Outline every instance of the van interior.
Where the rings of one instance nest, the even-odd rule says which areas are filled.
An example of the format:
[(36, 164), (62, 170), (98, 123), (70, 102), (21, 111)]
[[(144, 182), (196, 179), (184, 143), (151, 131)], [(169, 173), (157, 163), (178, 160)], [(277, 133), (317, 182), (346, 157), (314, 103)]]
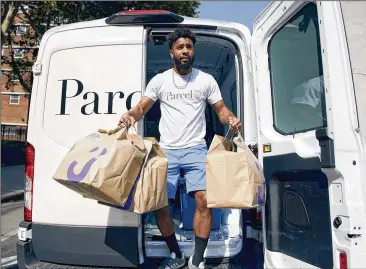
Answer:
[[(235, 46), (228, 40), (221, 37), (205, 35), (197, 33), (197, 41), (195, 45), (195, 50), (194, 67), (210, 74), (217, 80), (225, 103), (230, 110), (237, 115), (237, 111), (238, 103), (240, 99), (237, 92), (237, 76), (235, 60), (237, 52)], [(194, 199), (186, 194), (185, 190), (184, 171), (182, 171), (180, 183), (177, 191), (175, 200), (171, 201), (170, 206), (170, 210), (175, 226), (176, 236), (179, 242), (192, 242), (191, 246), (193, 247), (194, 238), (193, 225), (193, 218), (196, 204)], [(241, 227), (240, 226), (240, 210), (232, 209), (214, 209), (209, 245), (213, 242), (229, 245), (232, 240), (240, 240)], [(169, 54), (169, 48), (166, 42), (167, 32), (152, 32), (149, 36), (147, 50), (147, 69), (146, 71), (147, 83), (157, 74), (165, 71), (173, 67), (173, 62)], [(210, 105), (207, 105), (206, 112), (206, 119), (207, 123), (205, 139), (209, 148), (215, 133), (224, 137), (228, 129), (228, 127), (221, 124), (216, 114)], [(149, 213), (144, 216), (145, 242), (146, 248), (160, 243), (165, 244), (156, 224), (154, 213)], [(144, 130), (147, 137), (156, 137), (159, 141), (159, 132), (160, 106), (158, 100), (145, 117)]]

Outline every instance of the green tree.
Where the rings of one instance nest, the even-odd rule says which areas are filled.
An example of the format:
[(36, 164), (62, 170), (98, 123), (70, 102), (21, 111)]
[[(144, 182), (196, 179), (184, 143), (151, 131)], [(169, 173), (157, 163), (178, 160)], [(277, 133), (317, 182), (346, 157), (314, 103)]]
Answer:
[[(13, 44), (18, 46), (31, 48), (38, 45), (44, 33), (51, 28), (59, 25), (104, 18), (121, 11), (128, 10), (144, 10), (161, 9), (170, 11), (185, 16), (197, 17), (200, 4), (198, 1), (115, 1), (111, 2), (107, 1), (39, 1), (35, 2), (1, 1), (1, 7), (2, 11), (1, 15), (2, 23), (1, 35), (2, 43), (7, 44), (9, 49), (9, 56), (5, 57), (2, 54), (2, 62), (11, 66), (13, 71), (8, 74), (11, 78), (17, 78), (25, 90), (31, 92), (32, 76), (25, 76), (23, 71), (30, 71), (37, 55), (32, 49), (28, 49), (32, 57), (17, 60), (14, 56)], [(20, 40), (15, 38), (16, 27), (12, 25), (15, 17), (19, 9), (23, 11), (24, 17), (24, 23), (30, 24), (31, 29), (24, 34)], [(9, 90), (14, 86), (9, 79), (6, 86)]]

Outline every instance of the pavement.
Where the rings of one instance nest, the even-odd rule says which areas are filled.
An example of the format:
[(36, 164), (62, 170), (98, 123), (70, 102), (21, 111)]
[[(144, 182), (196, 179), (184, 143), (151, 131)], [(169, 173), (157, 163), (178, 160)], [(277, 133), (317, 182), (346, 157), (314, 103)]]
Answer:
[(18, 268), (17, 263), (16, 255), (16, 251), (17, 233), (18, 225), (23, 219), (23, 207), (24, 203), (22, 199), (19, 201), (15, 201), (4, 203), (2, 203), (1, 208), (1, 268), (13, 269)]
[(20, 165), (18, 166), (2, 166), (1, 169), (1, 268), (14, 269), (18, 268), (17, 264), (16, 253), (17, 231), (19, 223), (23, 220), (24, 212), (23, 208), (24, 204), (23, 197), (24, 199), (24, 165)]
[(2, 203), (5, 202), (12, 200), (16, 200), (23, 199), (24, 187), (24, 178), (25, 166), (23, 165), (19, 165), (17, 166), (2, 166), (1, 169), (1, 193)]

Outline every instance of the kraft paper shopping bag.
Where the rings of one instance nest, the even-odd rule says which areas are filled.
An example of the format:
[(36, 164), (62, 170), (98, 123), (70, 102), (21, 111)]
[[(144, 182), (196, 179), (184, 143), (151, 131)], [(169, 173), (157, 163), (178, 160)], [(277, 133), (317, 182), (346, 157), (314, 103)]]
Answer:
[(144, 138), (144, 143), (146, 147), (146, 157), (140, 173), (137, 178), (136, 182), (124, 206), (119, 206), (108, 204), (101, 202), (100, 203), (118, 208), (124, 210), (141, 214), (156, 210), (169, 205), (166, 186), (167, 182), (167, 176), (168, 160), (155, 138)]
[(261, 165), (257, 159), (248, 147), (240, 135), (231, 140), (229, 140), (224, 137), (216, 135), (213, 140), (208, 151), (206, 159), (206, 187), (208, 208), (230, 208), (247, 209), (259, 207), (264, 205), (265, 197), (265, 182)]
[(101, 130), (76, 141), (74, 145), (66, 155), (59, 166), (53, 177), (56, 181), (88, 198), (115, 204), (123, 206), (126, 202), (139, 174), (146, 155), (146, 148), (142, 138), (136, 135), (127, 134), (128, 130), (124, 128), (118, 128), (108, 132)]

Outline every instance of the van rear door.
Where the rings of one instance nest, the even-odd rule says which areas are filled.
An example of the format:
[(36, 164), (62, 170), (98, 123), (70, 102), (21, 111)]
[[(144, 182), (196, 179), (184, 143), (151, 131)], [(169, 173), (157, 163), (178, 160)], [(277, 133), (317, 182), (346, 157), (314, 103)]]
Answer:
[(364, 222), (364, 213), (361, 190), (357, 186), (362, 186), (358, 164), (360, 157), (358, 148), (362, 146), (356, 132), (357, 120), (347, 47), (339, 2), (274, 2), (262, 12), (255, 22), (252, 40), (252, 55), (259, 127), (258, 133), (259, 157), (263, 163), (267, 187), (267, 201), (264, 214), (265, 268), (347, 268), (360, 267), (361, 248), (357, 245), (362, 243), (361, 232)]
[[(122, 113), (132, 106), (140, 99), (143, 82), (143, 68), (144, 30), (142, 26), (117, 27), (107, 25), (103, 22), (90, 23), (86, 22), (51, 31), (43, 37), (38, 59), (33, 92), (31, 113), (32, 117), (29, 132), (28, 142), (33, 145), (35, 152), (32, 219), (33, 245), (37, 258), (44, 261), (83, 265), (106, 266), (136, 266), (138, 262), (137, 248), (141, 246), (140, 219), (138, 214), (131, 213), (100, 204), (94, 200), (84, 198), (79, 194), (58, 183), (51, 178), (64, 157), (76, 140), (102, 128), (107, 130), (115, 128)], [(77, 171), (82, 170), (84, 164), (78, 164)]]

